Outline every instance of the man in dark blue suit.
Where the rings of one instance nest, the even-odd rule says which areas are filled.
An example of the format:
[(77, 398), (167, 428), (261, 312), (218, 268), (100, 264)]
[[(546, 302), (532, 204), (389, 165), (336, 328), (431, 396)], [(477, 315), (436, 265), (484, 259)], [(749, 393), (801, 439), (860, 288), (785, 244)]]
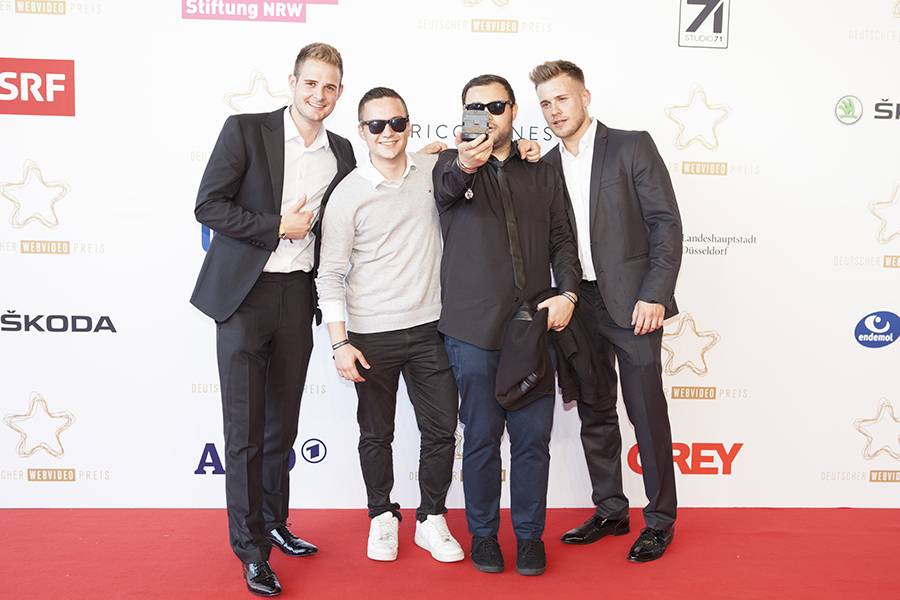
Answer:
[[(611, 390), (616, 391), (615, 363), (618, 358), (623, 400), (637, 440), (648, 504), (644, 509), (645, 527), (629, 552), (629, 561), (644, 562), (660, 558), (673, 538), (677, 507), (671, 431), (662, 380), (661, 349), (663, 320), (678, 313), (674, 292), (682, 254), (682, 228), (680, 214), (667, 169), (648, 132), (611, 129), (589, 116), (590, 95), (581, 69), (571, 62), (559, 60), (538, 65), (531, 74), (548, 128), (562, 141), (542, 159), (554, 165), (565, 180), (567, 206), (583, 270), (576, 309), (595, 338)], [(592, 485), (595, 513), (587, 522), (562, 536), (562, 542), (587, 545), (607, 535), (623, 535), (629, 533), (628, 500), (622, 491), (621, 440), (616, 408), (597, 410), (605, 404), (577, 404), (582, 424), (581, 436)]]
[(314, 554), (318, 548), (294, 536), (287, 527), (289, 492), (289, 457), (297, 434), (300, 402), (313, 343), (311, 326), (316, 304), (314, 278), (318, 264), (320, 216), (333, 189), (356, 165), (349, 141), (324, 129), (323, 121), (333, 110), (342, 91), (342, 59), (336, 48), (318, 42), (302, 48), (288, 81), (294, 97), (290, 106), (265, 114), (233, 115), (226, 121), (202, 178), (195, 209), (196, 219), (215, 232), (190, 302), (216, 321), (218, 366), (221, 385), (226, 459), (226, 497), (231, 547), (241, 560), (248, 589), (257, 595), (272, 596), (282, 592), (268, 561), (272, 546), (293, 557)]

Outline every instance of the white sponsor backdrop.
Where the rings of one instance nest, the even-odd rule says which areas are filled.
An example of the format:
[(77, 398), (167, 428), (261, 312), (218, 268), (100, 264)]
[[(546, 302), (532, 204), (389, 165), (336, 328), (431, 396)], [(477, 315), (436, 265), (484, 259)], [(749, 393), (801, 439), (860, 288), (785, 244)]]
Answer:
[[(727, 48), (686, 47), (715, 41), (715, 11), (691, 35), (686, 30), (704, 7), (674, 0), (641, 2), (546, 0), (337, 1), (305, 6), (305, 22), (197, 19), (206, 2), (0, 2), (0, 57), (74, 60), (75, 117), (2, 114), (18, 91), (19, 73), (3, 74), (0, 96), (0, 314), (0, 416), (0, 507), (224, 507), (224, 481), (207, 446), (223, 452), (213, 323), (187, 303), (204, 254), (202, 232), (192, 213), (198, 182), (222, 123), (230, 113), (272, 110), (283, 103), (293, 59), (305, 43), (325, 40), (340, 49), (345, 61), (344, 94), (327, 127), (353, 140), (359, 159), (367, 155), (354, 127), (357, 101), (373, 85), (392, 86), (406, 98), (414, 125), (413, 148), (447, 136), (459, 117), (460, 88), (473, 75), (490, 72), (508, 77), (518, 95), (520, 134), (552, 147), (527, 73), (543, 60), (567, 58), (584, 68), (594, 98), (590, 113), (612, 127), (649, 130), (671, 170), (683, 217), (687, 249), (676, 293), (683, 315), (666, 323), (666, 373), (681, 506), (822, 506), (897, 507), (897, 485), (870, 481), (876, 471), (900, 471), (900, 387), (896, 373), (900, 344), (868, 349), (856, 341), (854, 331), (867, 314), (881, 313), (875, 327), (900, 327), (900, 268), (883, 266), (900, 253), (900, 118), (900, 84), (892, 68), (900, 58), (900, 10), (895, 0), (721, 3)], [(334, 371), (325, 328), (319, 327), (302, 408), (292, 499), (293, 507), (363, 507), (366, 500), (356, 452), (355, 392)], [(549, 506), (590, 506), (590, 491), (574, 407), (557, 403), (553, 434)], [(395, 446), (395, 499), (405, 507), (417, 506), (417, 434), (411, 408), (401, 389)], [(645, 503), (640, 478), (625, 460), (625, 490), (635, 506)], [(846, 125), (835, 116), (837, 103), (854, 94), (859, 122)], [(458, 459), (448, 504), (463, 506)], [(49, 254), (30, 241), (67, 243), (68, 254)], [(622, 411), (624, 455), (635, 443)], [(29, 481), (37, 477), (73, 477), (74, 481)]]

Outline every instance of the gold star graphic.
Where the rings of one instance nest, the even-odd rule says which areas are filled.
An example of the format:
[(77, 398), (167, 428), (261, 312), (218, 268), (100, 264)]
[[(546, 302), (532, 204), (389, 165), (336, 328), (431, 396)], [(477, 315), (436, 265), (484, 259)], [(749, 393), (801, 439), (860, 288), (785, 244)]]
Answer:
[(253, 97), (261, 89), (271, 98), (284, 100), (286, 104), (292, 101), (292, 96), (290, 92), (285, 90), (274, 92), (270, 90), (266, 77), (258, 70), (253, 70), (251, 74), (249, 86), (246, 92), (238, 92), (225, 94), (223, 99), (225, 103), (237, 113), (243, 113), (246, 111), (238, 104)]
[(707, 100), (706, 93), (698, 83), (694, 83), (691, 88), (689, 100), (686, 105), (681, 106), (669, 105), (663, 110), (667, 117), (677, 124), (679, 128), (673, 143), (680, 150), (686, 149), (695, 142), (699, 142), (710, 150), (717, 150), (719, 143), (716, 133), (716, 127), (731, 115), (732, 109), (726, 104), (710, 105)]
[[(31, 456), (38, 450), (42, 449), (55, 458), (61, 458), (65, 453), (59, 436), (75, 422), (75, 416), (70, 411), (62, 411), (54, 413), (49, 412), (46, 401), (38, 392), (31, 392), (28, 412), (23, 415), (7, 414), (4, 418), (4, 423), (20, 435), (19, 443), (16, 448), (16, 453), (23, 458), (27, 458)], [(40, 420), (59, 419), (66, 421), (56, 428), (54, 434), (56, 445), (51, 447), (52, 441), (48, 442), (43, 440), (27, 450), (26, 444), (28, 433), (18, 424), (36, 417)]]
[[(672, 376), (687, 368), (703, 378), (709, 370), (705, 360), (706, 353), (720, 342), (721, 337), (717, 332), (712, 330), (701, 332), (697, 331), (694, 319), (689, 313), (682, 313), (678, 327), (674, 334), (663, 334), (662, 349), (668, 354), (664, 364), (664, 374)], [(669, 340), (674, 340), (683, 336), (689, 329), (693, 338), (702, 339), (707, 337), (710, 341), (699, 350), (697, 361), (690, 359), (680, 363), (677, 367), (672, 365), (675, 361), (675, 353), (671, 346), (665, 342)]]
[(888, 454), (896, 460), (900, 460), (900, 421), (894, 415), (893, 407), (887, 399), (882, 398), (879, 404), (876, 417), (872, 419), (859, 419), (854, 422), (854, 428), (868, 439), (862, 451), (863, 457), (868, 460), (873, 459), (883, 452)]
[[(70, 192), (69, 184), (61, 180), (46, 182), (40, 168), (34, 161), (29, 159), (25, 163), (21, 182), (15, 183), (0, 183), (0, 196), (4, 197), (13, 203), (15, 209), (8, 220), (14, 228), (19, 229), (24, 227), (33, 221), (38, 221), (51, 230), (57, 229), (59, 223), (55, 210), (55, 204)], [(45, 190), (55, 188), (59, 190), (54, 196), (49, 198)]]
[(454, 460), (461, 460), (463, 457), (463, 445), (464, 439), (461, 431), (462, 425), (458, 419), (458, 425), (456, 430), (454, 433), (455, 441)]
[[(476, 6), (482, 2), (482, 0), (462, 0), (463, 5), (467, 7), (472, 7)], [(501, 8), (507, 8), (510, 0), (492, 0), (494, 4)]]
[[(893, 192), (890, 200), (882, 202), (873, 202), (868, 205), (868, 209), (871, 214), (880, 220), (881, 225), (876, 235), (876, 240), (881, 244), (886, 244), (900, 236), (900, 218), (895, 221), (895, 226), (889, 227), (888, 217), (896, 218), (900, 216), (896, 214), (900, 207), (900, 180), (896, 180), (894, 184)], [(887, 212), (894, 213), (886, 216)]]

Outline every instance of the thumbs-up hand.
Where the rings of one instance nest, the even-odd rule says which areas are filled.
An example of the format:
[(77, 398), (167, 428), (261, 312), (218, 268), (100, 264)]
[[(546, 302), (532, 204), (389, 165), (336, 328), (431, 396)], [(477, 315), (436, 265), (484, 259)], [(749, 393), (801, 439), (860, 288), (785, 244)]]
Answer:
[(304, 194), (297, 203), (289, 208), (286, 213), (282, 215), (282, 224), (284, 228), (286, 238), (291, 239), (303, 239), (309, 232), (314, 215), (312, 211), (301, 211), (308, 199)]

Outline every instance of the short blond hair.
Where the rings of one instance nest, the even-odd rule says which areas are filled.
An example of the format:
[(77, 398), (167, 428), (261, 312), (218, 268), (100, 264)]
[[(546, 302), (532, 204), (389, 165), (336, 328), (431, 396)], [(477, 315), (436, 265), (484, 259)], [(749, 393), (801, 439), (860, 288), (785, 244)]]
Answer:
[(580, 67), (569, 61), (561, 60), (549, 61), (535, 67), (530, 74), (529, 78), (536, 87), (552, 79), (561, 75), (566, 75), (579, 82), (584, 88), (585, 82), (584, 74)]
[(302, 48), (295, 61), (294, 72), (294, 76), (299, 78), (300, 72), (306, 60), (311, 59), (315, 59), (338, 68), (341, 80), (343, 77), (343, 64), (341, 55), (337, 49), (330, 45), (325, 43), (311, 43)]

